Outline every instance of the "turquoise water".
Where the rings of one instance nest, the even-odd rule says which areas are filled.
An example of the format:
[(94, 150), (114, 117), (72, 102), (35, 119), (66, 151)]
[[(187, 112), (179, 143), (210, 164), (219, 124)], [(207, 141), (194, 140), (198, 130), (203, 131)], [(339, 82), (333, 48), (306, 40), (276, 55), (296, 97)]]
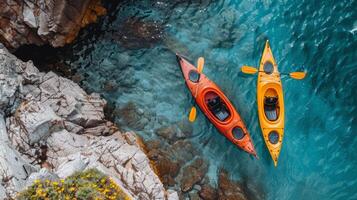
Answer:
[[(191, 106), (191, 97), (183, 81), (181, 73), (176, 61), (174, 52), (178, 52), (193, 60), (200, 56), (204, 56), (206, 61), (204, 73), (218, 84), (234, 104), (246, 123), (252, 137), (260, 159), (256, 160), (239, 150), (216, 131), (200, 112), (194, 126), (194, 133), (191, 139), (210, 161), (209, 173), (212, 180), (216, 179), (216, 174), (220, 166), (228, 169), (234, 178), (245, 182), (251, 191), (263, 194), (258, 198), (269, 199), (357, 199), (357, 141), (356, 137), (357, 121), (357, 20), (357, 1), (312, 1), (308, 0), (296, 1), (289, 0), (281, 1), (239, 1), (235, 0), (219, 1), (198, 0), (188, 1), (162, 1), (127, 1), (111, 8), (110, 13), (100, 24), (86, 32), (73, 47), (74, 57), (66, 61), (84, 77), (82, 84), (90, 91), (98, 92), (119, 108), (132, 101), (139, 107), (139, 112), (145, 119), (140, 122), (140, 126), (126, 126), (121, 116), (116, 116), (116, 120), (125, 129), (133, 129), (147, 139), (155, 137), (154, 130), (163, 125), (185, 120)], [(274, 167), (261, 136), (257, 115), (256, 96), (256, 77), (240, 74), (240, 66), (244, 64), (257, 65), (266, 39), (269, 39), (280, 70), (284, 72), (303, 70), (308, 72), (307, 78), (301, 81), (283, 78), (285, 105), (285, 136), (278, 166)], [(151, 23), (154, 28), (155, 39), (151, 41), (130, 38), (131, 33), (125, 33), (123, 25), (128, 19)], [(126, 35), (130, 37), (123, 42), (112, 35)], [(114, 86), (109, 90), (104, 89), (109, 84)]]

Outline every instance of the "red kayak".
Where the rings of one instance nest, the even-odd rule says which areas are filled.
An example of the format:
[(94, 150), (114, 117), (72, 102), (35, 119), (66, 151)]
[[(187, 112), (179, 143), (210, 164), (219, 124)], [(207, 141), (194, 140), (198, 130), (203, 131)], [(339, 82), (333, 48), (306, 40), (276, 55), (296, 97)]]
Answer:
[(182, 71), (186, 84), (200, 109), (210, 121), (218, 130), (222, 134), (227, 138), (233, 143), (248, 153), (256, 156), (256, 152), (248, 131), (245, 125), (237, 111), (235, 109), (233, 105), (216, 84), (210, 80), (203, 74), (198, 72), (195, 66), (190, 63), (185, 59), (177, 54), (177, 59)]

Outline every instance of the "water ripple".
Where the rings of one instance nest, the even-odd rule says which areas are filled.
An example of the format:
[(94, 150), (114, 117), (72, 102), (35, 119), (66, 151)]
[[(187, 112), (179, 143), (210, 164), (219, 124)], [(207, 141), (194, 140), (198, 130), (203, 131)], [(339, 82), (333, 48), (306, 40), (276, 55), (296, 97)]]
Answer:
[[(191, 98), (184, 84), (173, 53), (179, 52), (194, 60), (199, 56), (205, 56), (206, 62), (204, 73), (219, 85), (238, 109), (252, 135), (260, 160), (252, 159), (231, 144), (213, 128), (200, 112), (195, 126), (192, 140), (211, 162), (209, 171), (211, 179), (215, 179), (218, 168), (223, 167), (231, 171), (235, 178), (248, 181), (249, 190), (264, 192), (259, 198), (276, 199), (357, 199), (357, 150), (356, 130), (357, 126), (357, 38), (355, 32), (357, 20), (356, 1), (312, 1), (308, 0), (296, 1), (287, 0), (275, 1), (244, 1), (232, 0), (210, 1), (172, 1), (160, 0), (156, 1), (125, 2), (119, 5), (115, 17), (105, 19), (100, 31), (108, 33), (99, 38), (86, 38), (74, 46), (75, 56), (67, 61), (85, 77), (83, 84), (92, 91), (100, 92), (110, 101), (122, 105), (128, 102), (135, 102), (144, 113), (149, 113), (152, 117), (142, 131), (137, 131), (145, 137), (152, 137), (153, 129), (165, 123), (171, 123), (185, 119), (190, 105)], [(256, 100), (256, 77), (240, 74), (240, 66), (244, 64), (257, 65), (266, 39), (269, 39), (280, 70), (284, 72), (303, 70), (308, 71), (308, 77), (302, 81), (283, 78), (286, 113), (286, 131), (278, 168), (274, 168), (261, 135), (257, 114)], [(144, 22), (156, 21), (163, 27), (162, 43), (156, 43), (153, 47), (130, 50), (115, 42), (106, 40), (110, 30), (119, 26), (131, 17), (138, 18)], [(102, 89), (108, 80), (115, 82), (118, 86), (116, 90), (108, 92)], [(122, 127), (130, 129), (134, 127)]]

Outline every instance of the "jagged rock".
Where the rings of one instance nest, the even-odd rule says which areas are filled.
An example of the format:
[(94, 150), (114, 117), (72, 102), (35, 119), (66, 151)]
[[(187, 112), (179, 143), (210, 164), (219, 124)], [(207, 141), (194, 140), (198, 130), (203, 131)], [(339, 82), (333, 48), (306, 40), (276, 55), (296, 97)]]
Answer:
[[(143, 151), (135, 134), (131, 132), (121, 133), (115, 125), (104, 118), (104, 107), (106, 103), (98, 94), (87, 95), (80, 87), (70, 80), (60, 77), (52, 72), (40, 73), (31, 62), (24, 63), (18, 60), (5, 49), (0, 47), (0, 68), (5, 70), (0, 71), (0, 77), (10, 74), (9, 78), (14, 84), (3, 82), (3, 86), (11, 89), (4, 98), (0, 113), (3, 113), (3, 108), (14, 107), (16, 111), (9, 112), (6, 121), (6, 128), (4, 122), (0, 121), (0, 176), (2, 183), (0, 189), (0, 195), (5, 191), (6, 198), (13, 198), (16, 193), (31, 183), (34, 177), (47, 176), (45, 171), (38, 172), (41, 167), (46, 166), (47, 170), (54, 172), (58, 177), (63, 178), (75, 172), (94, 167), (99, 169), (111, 177), (129, 194), (135, 199), (167, 199), (167, 193), (161, 181), (151, 168), (149, 160)], [(11, 98), (15, 99), (20, 103), (9, 106)], [(170, 196), (171, 200), (176, 198), (175, 192), (171, 192)], [(28, 178), (31, 173), (32, 178)]]
[(233, 199), (238, 200), (246, 200), (247, 198), (244, 192), (241, 188), (242, 188), (240, 184), (231, 180), (230, 179), (227, 172), (223, 170), (221, 170), (219, 174), (218, 186), (218, 190), (219, 200), (229, 200)]
[(24, 102), (20, 105), (15, 114), (13, 118), (10, 118), (12, 125), (20, 125), (16, 132), (11, 132), (10, 137), (13, 144), (18, 145), (22, 145), (23, 140), (27, 144), (32, 145), (46, 139), (51, 133), (63, 128), (63, 119), (57, 116), (54, 112), (49, 106), (45, 104), (41, 104), (35, 101), (28, 102)]
[[(6, 54), (2, 53), (0, 55), (0, 62), (3, 64), (1, 65), (0, 66), (0, 109), (2, 110), (6, 109), (7, 106), (12, 104), (14, 101), (16, 97), (15, 93), (18, 91), (19, 86), (22, 81), (22, 77), (21, 76), (17, 74), (16, 66), (13, 66), (13, 63)], [(0, 51), (4, 51), (1, 49), (0, 47)]]
[(0, 42), (4, 43), (9, 49), (15, 49), (24, 44), (37, 44), (35, 45), (49, 44), (55, 47), (62, 46), (73, 41), (81, 28), (90, 23), (95, 22), (98, 16), (105, 14), (105, 9), (100, 6), (100, 0), (81, 0), (73, 1), (51, 0), (40, 0), (34, 1), (30, 0), (20, 1), (16, 1), (0, 0)]
[(84, 133), (87, 134), (98, 136), (101, 135), (105, 136), (110, 135), (118, 131), (118, 129), (113, 123), (108, 121), (108, 122), (103, 123), (98, 125), (95, 127), (85, 129)]
[(57, 115), (66, 118), (67, 120), (84, 127), (92, 127), (99, 123), (104, 122), (104, 115), (103, 108), (107, 102), (105, 100), (101, 99), (99, 95), (95, 93), (88, 95), (75, 83), (67, 79), (58, 76), (52, 72), (50, 72), (43, 76), (43, 82), (39, 86), (41, 92), (41, 96), (36, 99), (42, 102), (42, 103), (50, 105)]
[(1, 183), (0, 192), (0, 198), (4, 199), (8, 197), (14, 197), (16, 193), (20, 191), (24, 188), (26, 184), (26, 180), (31, 172), (38, 170), (35, 166), (29, 165), (30, 161), (23, 157), (14, 149), (9, 141), (5, 124), (4, 119), (2, 114), (0, 114), (0, 179)]
[(193, 187), (193, 186), (201, 181), (204, 177), (207, 172), (208, 168), (208, 164), (204, 160), (200, 158), (196, 158), (192, 163), (182, 169), (182, 174), (180, 182), (181, 182), (181, 190), (184, 192), (190, 191)]

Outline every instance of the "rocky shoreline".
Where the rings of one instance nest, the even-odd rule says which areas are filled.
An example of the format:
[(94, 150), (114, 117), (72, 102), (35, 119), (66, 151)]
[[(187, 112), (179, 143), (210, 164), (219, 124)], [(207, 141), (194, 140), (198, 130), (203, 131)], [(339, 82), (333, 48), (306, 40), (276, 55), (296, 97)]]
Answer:
[[(23, 62), (9, 52), (25, 44), (46, 45), (57, 47), (73, 42), (81, 27), (97, 20), (97, 16), (104, 15), (105, 10), (97, 0), (86, 0), (70, 2), (57, 0), (45, 1), (23, 1), (17, 2), (0, 0), (0, 40), (4, 45), (0, 44), (0, 138), (0, 176), (2, 183), (0, 187), (0, 199), (14, 199), (16, 194), (31, 184), (35, 179), (50, 180), (62, 179), (77, 171), (95, 168), (110, 176), (123, 190), (134, 199), (192, 199), (216, 200), (247, 199), (249, 192), (239, 183), (231, 180), (228, 171), (220, 170), (216, 183), (211, 181), (208, 174), (209, 163), (189, 139), (192, 135), (192, 125), (185, 121), (153, 130), (158, 139), (142, 140), (133, 132), (121, 132), (105, 113), (107, 102), (96, 93), (88, 94), (74, 82), (58, 75), (57, 68), (48, 66), (48, 72), (40, 72), (31, 61)], [(164, 38), (161, 28), (155, 23), (128, 20), (124, 23), (119, 32), (114, 34), (112, 39), (119, 42), (127, 48), (135, 48), (149, 47)], [(110, 114), (123, 119), (123, 123), (142, 129), (148, 121), (148, 117), (133, 102), (118, 109), (109, 110)], [(110, 90), (113, 86), (109, 83), (105, 90)], [(65, 69), (60, 68), (59, 74)]]
[(135, 199), (177, 199), (177, 193), (171, 190), (165, 190), (161, 182), (150, 166), (149, 161), (139, 144), (135, 134), (131, 132), (121, 133), (115, 125), (105, 119), (103, 110), (106, 103), (98, 94), (87, 94), (75, 83), (52, 72), (42, 73), (30, 62), (22, 62), (8, 52), (2, 44), (0, 50), (0, 106), (1, 112), (0, 129), (2, 146), (0, 158), (1, 174), (0, 198), (14, 198), (16, 194), (37, 179), (44, 179), (63, 178), (70, 175), (74, 172), (90, 168), (96, 168), (113, 178), (121, 187)]

